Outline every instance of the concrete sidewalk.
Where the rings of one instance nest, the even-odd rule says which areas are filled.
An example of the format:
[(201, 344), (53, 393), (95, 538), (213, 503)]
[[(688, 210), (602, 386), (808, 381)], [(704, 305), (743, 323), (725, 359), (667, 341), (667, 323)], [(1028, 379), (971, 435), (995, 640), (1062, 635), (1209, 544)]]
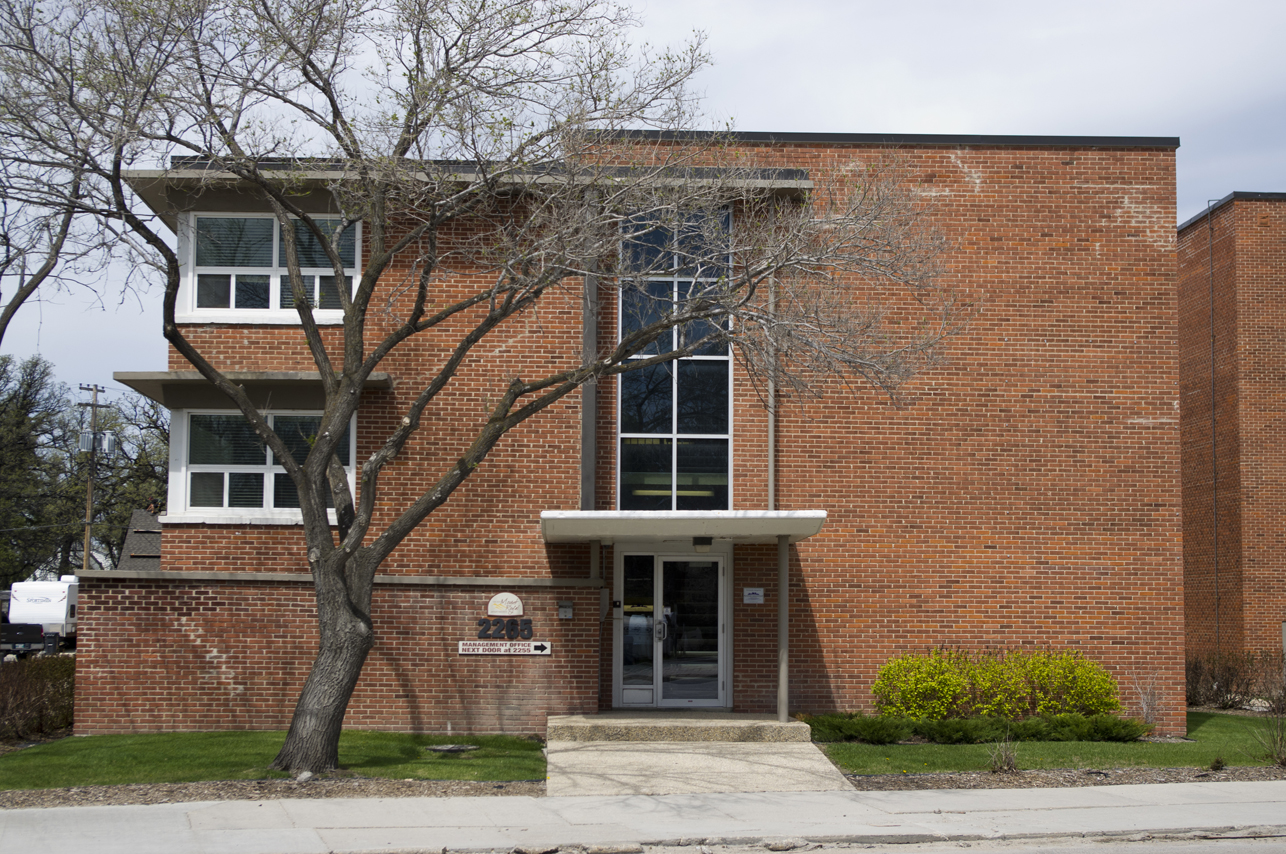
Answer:
[(555, 847), (707, 842), (748, 843), (780, 838), (881, 843), (1174, 832), (1259, 828), (1268, 835), (1286, 835), (1286, 781), (1232, 783), (1199, 783), (1055, 789), (686, 794), (649, 796), (432, 798), (345, 800), (284, 800), (0, 811), (0, 851), (92, 851), (99, 854), (311, 854), (337, 852), (544, 849)]

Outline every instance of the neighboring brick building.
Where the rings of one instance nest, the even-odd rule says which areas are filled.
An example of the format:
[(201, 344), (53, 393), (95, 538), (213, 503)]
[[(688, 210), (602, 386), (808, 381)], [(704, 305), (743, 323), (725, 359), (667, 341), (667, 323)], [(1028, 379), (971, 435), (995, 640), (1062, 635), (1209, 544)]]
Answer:
[(1182, 454), (1184, 494), (1184, 563), (1186, 643), (1189, 656), (1281, 651), (1286, 610), (1286, 425), (1286, 193), (1234, 192), (1179, 227)]
[[(1070, 646), (1105, 664), (1119, 679), (1125, 704), (1138, 713), (1131, 684), (1154, 686), (1162, 700), (1156, 718), (1163, 732), (1183, 733), (1183, 600), (1180, 501), (1174, 139), (742, 134), (738, 140), (757, 165), (821, 182), (844, 168), (893, 153), (933, 200), (937, 222), (950, 241), (945, 275), (979, 306), (970, 330), (953, 344), (948, 364), (912, 381), (908, 408), (894, 408), (876, 390), (834, 386), (818, 401), (782, 398), (770, 456), (769, 416), (733, 360), (711, 359), (708, 370), (731, 377), (727, 413), (702, 442), (728, 455), (726, 474), (692, 480), (685, 494), (725, 510), (620, 510), (659, 494), (633, 466), (622, 476), (616, 449), (683, 445), (684, 437), (631, 439), (618, 419), (616, 382), (566, 399), (505, 438), (466, 485), (391, 556), (376, 581), (376, 642), (347, 716), (348, 726), (390, 730), (542, 732), (546, 715), (673, 703), (760, 712), (777, 708), (777, 543), (789, 540), (790, 711), (869, 708), (874, 672), (890, 656), (931, 647)], [(223, 467), (203, 450), (228, 433), (219, 402), (172, 353), (168, 375), (121, 374), (119, 378), (174, 408), (172, 483), (159, 572), (88, 573), (83, 582), (77, 732), (284, 727), (313, 654), (315, 631), (301, 536), (287, 511), (202, 508), (214, 501), (250, 503), (246, 483), (280, 489), (264, 460)], [(224, 271), (199, 284), (214, 288), (203, 310), (192, 297), (182, 322), (197, 345), (287, 419), (319, 406), (313, 367), (289, 316), (247, 323), (219, 283)], [(538, 313), (463, 367), (460, 386), (429, 413), (438, 424), (389, 471), (384, 490), (415, 489), (418, 471), (458, 454), (452, 423), (476, 417), (486, 382), (528, 363), (576, 359), (582, 339), (580, 300), (556, 295)], [(353, 456), (361, 460), (393, 420), (442, 344), (428, 339), (395, 349), (358, 410)], [(475, 638), (491, 596), (516, 593), (550, 656), (461, 656), (458, 642)], [(617, 335), (617, 305), (605, 297), (598, 335)], [(201, 211), (236, 211), (225, 197), (216, 206), (177, 215), (190, 229)], [(181, 193), (152, 197), (174, 223)], [(665, 669), (641, 670), (655, 655), (684, 676), (678, 689)], [(664, 633), (649, 619), (666, 612)]]

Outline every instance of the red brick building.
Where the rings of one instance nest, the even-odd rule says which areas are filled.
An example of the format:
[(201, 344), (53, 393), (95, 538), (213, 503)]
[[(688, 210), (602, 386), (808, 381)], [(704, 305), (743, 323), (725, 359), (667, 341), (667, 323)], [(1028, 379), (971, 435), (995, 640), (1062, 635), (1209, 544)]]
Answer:
[[(979, 304), (971, 329), (953, 344), (949, 363), (912, 381), (910, 406), (895, 409), (878, 391), (834, 384), (819, 401), (781, 397), (772, 418), (732, 358), (715, 354), (690, 370), (725, 382), (700, 430), (641, 428), (622, 412), (617, 381), (568, 397), (506, 437), (464, 487), (391, 556), (377, 578), (374, 617), (377, 639), (346, 719), (350, 727), (422, 731), (543, 731), (546, 715), (626, 707), (709, 707), (766, 713), (779, 707), (779, 548), (788, 562), (789, 711), (869, 708), (875, 670), (892, 655), (931, 647), (1069, 646), (1106, 665), (1119, 681), (1126, 706), (1138, 713), (1133, 683), (1157, 689), (1161, 731), (1183, 732), (1184, 630), (1179, 455), (1178, 290), (1174, 244), (1176, 139), (740, 134), (750, 160), (800, 185), (893, 153), (915, 179), (950, 243), (945, 275)], [(117, 375), (174, 410), (171, 487), (158, 569), (86, 574), (83, 579), (77, 732), (285, 727), (315, 647), (312, 590), (294, 510), (270, 509), (283, 486), (269, 458), (234, 460), (237, 441), (226, 406), (173, 354), (167, 373)], [(192, 339), (288, 425), (320, 405), (315, 371), (296, 326), (268, 285), (248, 277), (243, 311), (237, 268), (274, 283), (270, 253), (260, 265), (191, 257), (179, 318)], [(558, 296), (461, 369), (461, 382), (428, 413), (438, 426), (398, 461), (383, 489), (416, 489), (418, 473), (460, 453), (451, 424), (478, 418), (487, 389), (525, 364), (575, 359), (583, 337), (581, 300)], [(362, 459), (397, 417), (443, 344), (427, 339), (396, 349), (364, 399), (352, 431), (352, 459)], [(257, 212), (238, 210), (235, 195), (186, 199), (178, 173), (134, 182), (193, 252), (191, 235), (239, 228)], [(462, 655), (461, 642), (476, 639), (495, 593), (514, 593), (545, 656)], [(660, 452), (679, 473), (660, 489), (635, 457)], [(614, 291), (605, 288), (596, 333), (603, 339), (619, 334)], [(704, 453), (702, 474), (684, 475), (682, 454)]]
[(1184, 495), (1184, 570), (1187, 647), (1189, 656), (1281, 651), (1286, 611), (1286, 468), (1286, 386), (1282, 382), (1286, 306), (1286, 194), (1234, 192), (1179, 227), (1180, 335), (1182, 398), (1182, 456)]

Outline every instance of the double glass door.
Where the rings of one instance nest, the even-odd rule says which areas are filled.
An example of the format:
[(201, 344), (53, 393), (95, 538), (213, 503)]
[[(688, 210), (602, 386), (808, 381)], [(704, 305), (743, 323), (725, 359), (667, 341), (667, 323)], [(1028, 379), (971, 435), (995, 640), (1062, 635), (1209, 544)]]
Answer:
[(723, 669), (722, 564), (720, 557), (698, 559), (626, 554), (623, 559), (621, 645), (618, 666), (622, 706), (725, 706)]

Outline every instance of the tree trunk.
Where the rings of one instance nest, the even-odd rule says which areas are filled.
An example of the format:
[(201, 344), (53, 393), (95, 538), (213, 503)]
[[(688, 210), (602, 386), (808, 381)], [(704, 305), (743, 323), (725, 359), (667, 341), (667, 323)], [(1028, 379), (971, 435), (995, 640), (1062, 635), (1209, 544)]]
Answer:
[(319, 649), (296, 707), (286, 741), (270, 767), (296, 774), (306, 771), (317, 773), (336, 769), (338, 765), (338, 744), (348, 704), (374, 640), (370, 621), (356, 614), (345, 600), (325, 605), (319, 601)]

